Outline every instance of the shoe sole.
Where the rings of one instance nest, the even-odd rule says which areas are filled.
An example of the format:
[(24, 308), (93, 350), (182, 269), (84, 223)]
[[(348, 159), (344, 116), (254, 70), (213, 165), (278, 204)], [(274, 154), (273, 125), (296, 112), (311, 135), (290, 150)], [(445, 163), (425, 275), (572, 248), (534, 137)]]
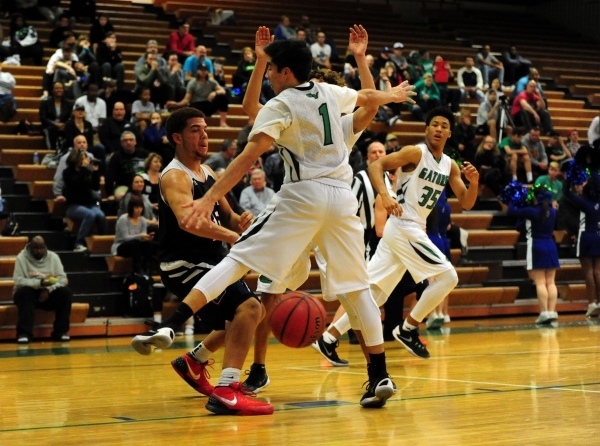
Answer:
[(267, 380), (265, 384), (260, 387), (255, 388), (255, 389), (247, 387), (244, 383), (243, 386), (246, 391), (247, 390), (248, 390), (254, 393), (259, 393), (261, 389), (263, 389), (269, 385), (270, 383), (270, 379), (267, 374)]
[(208, 391), (202, 391), (201, 387), (192, 379), (187, 375), (187, 367), (184, 366), (185, 362), (185, 359), (181, 359), (184, 364), (179, 364), (178, 360), (181, 358), (177, 358), (176, 360), (171, 361), (171, 364), (176, 373), (191, 387), (196, 391), (201, 394), (206, 396), (210, 396), (214, 390), (214, 387)]
[(379, 386), (375, 392), (375, 396), (370, 398), (364, 399), (360, 402), (361, 406), (365, 408), (380, 408), (386, 405), (386, 401), (397, 391), (391, 386)]
[(430, 357), (429, 353), (427, 356), (422, 356), (413, 351), (412, 348), (403, 342), (404, 341), (400, 338), (399, 333), (397, 335), (396, 331), (393, 331), (392, 333), (395, 339), (404, 346), (407, 351), (417, 357), (424, 359), (428, 359)]
[(167, 333), (159, 332), (150, 336), (137, 335), (132, 339), (131, 344), (134, 349), (139, 353), (143, 355), (150, 355), (155, 348), (159, 348), (164, 349), (169, 347), (172, 343), (174, 335), (173, 331), (169, 330)]
[(210, 397), (208, 402), (205, 406), (206, 409), (211, 412), (218, 415), (228, 415), (247, 416), (268, 415), (273, 414), (274, 410), (274, 406), (266, 406), (262, 409), (257, 411), (248, 411), (236, 409), (232, 409), (227, 407), (216, 399), (212, 397)]
[(595, 318), (599, 316), (600, 314), (600, 307), (595, 307), (588, 315), (586, 312), (586, 317), (591, 318)]
[(347, 363), (335, 362), (336, 361), (330, 359), (325, 353), (323, 353), (317, 343), (316, 342), (310, 345), (318, 352), (318, 353), (322, 355), (323, 358), (327, 360), (330, 364), (336, 367), (348, 367), (350, 363), (346, 362)]

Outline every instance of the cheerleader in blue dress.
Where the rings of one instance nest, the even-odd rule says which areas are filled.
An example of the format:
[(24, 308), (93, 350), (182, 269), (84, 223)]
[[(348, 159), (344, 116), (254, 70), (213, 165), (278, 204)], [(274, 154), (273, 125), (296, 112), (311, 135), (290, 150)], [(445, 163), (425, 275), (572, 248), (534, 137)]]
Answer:
[(556, 320), (558, 316), (556, 311), (557, 293), (555, 282), (555, 272), (559, 265), (558, 252), (553, 237), (553, 233), (556, 220), (556, 211), (552, 206), (552, 195), (543, 185), (535, 185), (528, 196), (530, 205), (520, 208), (511, 203), (508, 208), (509, 215), (513, 215), (525, 220), (527, 247), (527, 269), (529, 277), (534, 281), (540, 308), (540, 314), (535, 324), (546, 324)]

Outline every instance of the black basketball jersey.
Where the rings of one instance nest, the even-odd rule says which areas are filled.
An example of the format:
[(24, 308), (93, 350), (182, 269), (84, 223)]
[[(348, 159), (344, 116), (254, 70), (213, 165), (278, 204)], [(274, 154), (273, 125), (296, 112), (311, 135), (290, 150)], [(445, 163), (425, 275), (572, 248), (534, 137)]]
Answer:
[[(160, 262), (186, 261), (193, 264), (206, 263), (210, 265), (215, 265), (222, 260), (225, 254), (222, 242), (194, 235), (180, 228), (176, 217), (172, 209), (165, 201), (161, 191), (159, 202), (159, 230), (158, 234), (159, 246), (158, 258)], [(163, 171), (160, 178), (173, 168), (186, 172), (192, 181), (193, 195), (194, 200), (201, 198), (215, 182), (215, 178), (202, 166), (207, 181), (201, 182), (195, 174), (176, 159), (173, 159)], [(218, 202), (214, 208), (211, 217), (214, 224), (220, 225)]]

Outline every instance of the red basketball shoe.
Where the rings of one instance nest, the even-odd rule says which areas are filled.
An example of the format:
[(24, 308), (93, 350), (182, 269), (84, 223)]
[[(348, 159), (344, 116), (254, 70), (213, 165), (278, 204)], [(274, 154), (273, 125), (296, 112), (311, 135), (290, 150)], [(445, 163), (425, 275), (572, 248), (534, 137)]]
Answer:
[(171, 362), (172, 366), (179, 376), (195, 390), (203, 395), (210, 396), (214, 390), (214, 386), (211, 385), (209, 381), (210, 375), (207, 369), (208, 366), (212, 367), (214, 360), (212, 359), (203, 364), (194, 358), (190, 353), (186, 353), (186, 354), (176, 359)]
[(215, 387), (214, 391), (210, 397), (205, 407), (209, 411), (219, 415), (266, 415), (273, 414), (274, 408), (271, 404), (259, 401), (253, 398), (256, 394), (244, 390), (241, 382), (233, 383), (228, 386), (219, 386)]

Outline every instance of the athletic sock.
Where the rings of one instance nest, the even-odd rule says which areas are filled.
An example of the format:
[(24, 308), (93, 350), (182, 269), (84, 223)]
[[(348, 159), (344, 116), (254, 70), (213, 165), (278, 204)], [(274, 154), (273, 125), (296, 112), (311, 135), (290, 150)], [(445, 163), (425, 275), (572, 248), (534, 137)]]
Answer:
[(512, 178), (513, 181), (517, 181), (518, 178), (517, 175), (513, 175)]
[(531, 182), (533, 180), (532, 173), (533, 172), (526, 172), (526, 176), (527, 182)]
[(332, 334), (326, 331), (323, 335), (323, 339), (326, 343), (331, 344), (335, 343), (337, 340)]
[(408, 331), (414, 330), (418, 327), (411, 324), (409, 324), (407, 320), (405, 320), (402, 327), (403, 330)]
[(228, 386), (233, 383), (236, 383), (240, 381), (240, 376), (241, 372), (240, 369), (232, 368), (226, 368), (222, 370), (219, 381), (218, 386)]
[(368, 374), (369, 378), (378, 378), (383, 376), (387, 376), (386, 361), (385, 352), (377, 354), (369, 353), (370, 362), (368, 365)]
[(213, 354), (213, 353), (204, 346), (203, 343), (199, 343), (190, 353), (191, 355), (202, 364), (206, 363)]
[(181, 302), (175, 311), (162, 325), (164, 327), (170, 327), (175, 331), (179, 331), (180, 327), (191, 317), (194, 315), (193, 311), (185, 302)]
[(153, 315), (154, 322), (156, 322), (160, 324), (162, 321), (162, 314), (158, 313)]

